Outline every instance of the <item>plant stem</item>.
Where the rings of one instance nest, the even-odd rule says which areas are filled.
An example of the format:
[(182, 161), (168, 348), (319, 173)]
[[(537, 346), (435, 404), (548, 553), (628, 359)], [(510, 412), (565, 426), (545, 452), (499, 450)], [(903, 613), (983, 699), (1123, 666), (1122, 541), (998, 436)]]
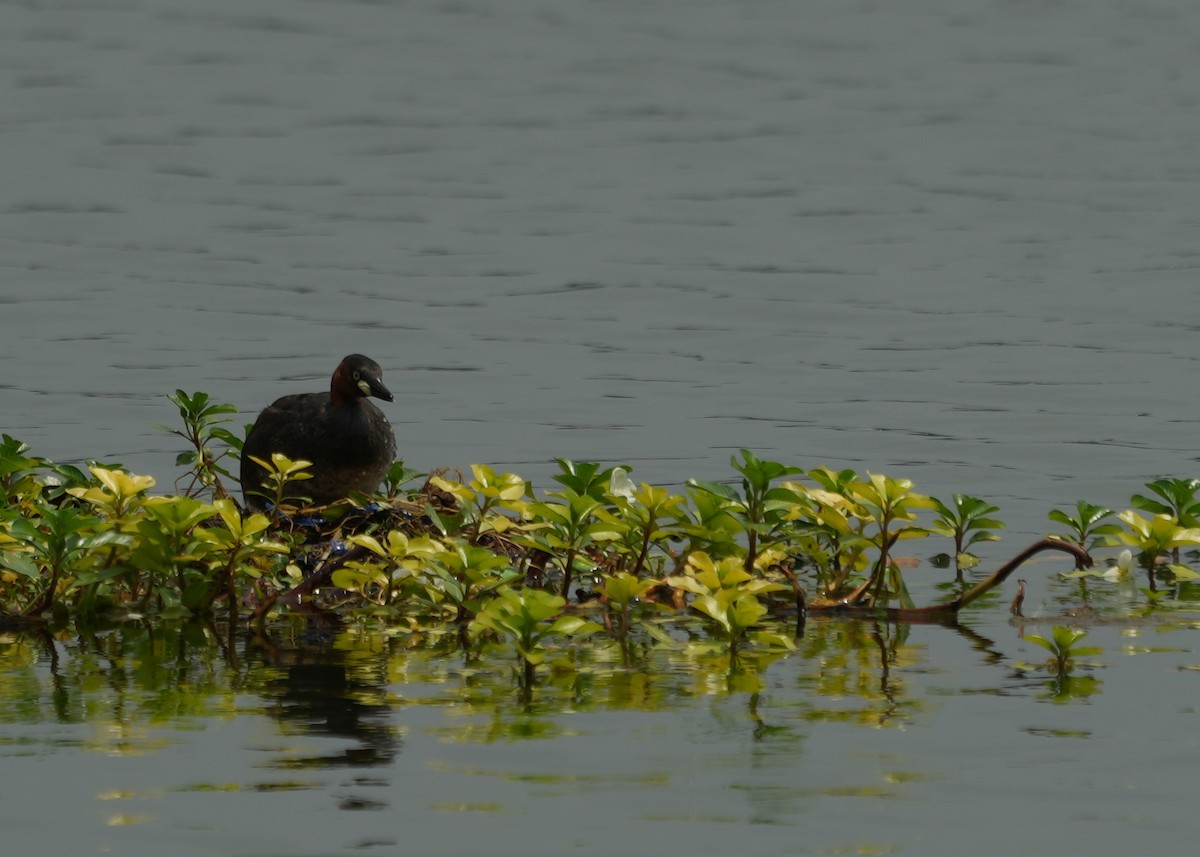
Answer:
[(570, 586), (572, 580), (573, 564), (576, 553), (576, 549), (572, 546), (568, 551), (564, 560), (563, 581), (560, 596), (569, 600)]
[(1086, 551), (1074, 544), (1055, 539), (1044, 538), (1026, 548), (986, 579), (951, 601), (919, 608), (895, 608), (879, 607), (854, 603), (854, 592), (846, 598), (835, 602), (815, 602), (808, 605), (809, 612), (828, 612), (849, 616), (876, 617), (890, 620), (911, 621), (931, 620), (942, 621), (954, 618), (958, 611), (1004, 581), (1011, 573), (1036, 554), (1048, 550), (1058, 551), (1070, 554), (1078, 561), (1090, 566), (1093, 560)]

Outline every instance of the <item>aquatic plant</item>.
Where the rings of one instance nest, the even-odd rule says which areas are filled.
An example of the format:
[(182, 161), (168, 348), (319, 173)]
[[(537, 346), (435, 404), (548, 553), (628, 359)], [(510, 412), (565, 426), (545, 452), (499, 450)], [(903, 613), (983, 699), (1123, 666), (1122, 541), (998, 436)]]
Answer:
[(382, 494), (314, 510), (284, 506), (305, 476), (305, 463), (277, 456), (267, 464), (271, 514), (249, 514), (227, 495), (221, 463), (238, 441), (221, 427), (231, 410), (198, 393), (171, 396), (183, 421), (185, 493), (155, 497), (153, 479), (114, 465), (90, 464), (86, 471), (41, 460), (13, 437), (0, 441), (0, 622), (96, 621), (100, 616), (210, 616), (222, 610), (233, 621), (247, 604), (255, 622), (307, 599), (409, 633), (448, 639), (474, 651), (491, 640), (510, 640), (529, 671), (562, 641), (601, 632), (612, 658), (632, 669), (632, 640), (649, 647), (678, 645), (680, 636), (727, 660), (729, 670), (789, 651), (806, 615), (823, 613), (905, 622), (946, 621), (999, 585), (1020, 565), (1044, 550), (1068, 552), (1080, 566), (1091, 563), (1085, 548), (1123, 542), (1147, 571), (1185, 581), (1192, 570), (1162, 560), (1182, 545), (1200, 543), (1200, 529), (1182, 525), (1195, 512), (1192, 480), (1158, 480), (1134, 500), (1141, 511), (1170, 508), (1148, 519), (1131, 508), (1114, 523), (1111, 510), (1080, 502), (1072, 513), (1050, 513), (1069, 535), (1036, 542), (949, 601), (918, 607), (908, 593), (912, 562), (898, 547), (913, 539), (946, 538), (958, 556), (997, 538), (996, 506), (961, 493), (946, 504), (918, 492), (911, 481), (882, 474), (798, 468), (743, 450), (731, 459), (732, 482), (692, 480), (683, 493), (633, 480), (629, 467), (560, 459), (553, 489), (541, 494), (520, 476), (477, 463), (468, 475), (439, 472), (422, 481), (399, 461), (389, 471)]
[(1052, 657), (1047, 663), (1047, 667), (1061, 677), (1072, 671), (1076, 658), (1103, 653), (1103, 648), (1077, 645), (1087, 634), (1086, 630), (1055, 624), (1049, 637), (1033, 634), (1024, 635), (1024, 639), (1049, 651)]
[(628, 572), (634, 579), (646, 574), (662, 577), (663, 571), (662, 564), (673, 556), (666, 547), (673, 538), (682, 537), (682, 528), (686, 518), (686, 498), (664, 488), (643, 483), (636, 488), (624, 468), (614, 468), (607, 495), (611, 505), (611, 514), (605, 515), (615, 537), (611, 540), (614, 551), (614, 564), (607, 570), (611, 573)]
[(635, 605), (646, 600), (649, 595), (658, 585), (657, 581), (638, 577), (634, 574), (623, 571), (604, 577), (599, 593), (607, 604), (609, 613), (608, 619), (610, 628), (616, 637), (621, 651), (623, 665), (629, 667), (631, 659), (629, 644), (632, 614)]
[(1145, 488), (1160, 498), (1160, 501), (1141, 494), (1134, 494), (1131, 499), (1131, 505), (1135, 508), (1156, 515), (1168, 515), (1182, 526), (1192, 528), (1200, 526), (1200, 499), (1196, 497), (1200, 484), (1200, 480), (1195, 479), (1161, 478), (1145, 484)]
[(798, 494), (789, 487), (773, 487), (772, 483), (777, 479), (803, 473), (800, 468), (760, 459), (748, 450), (741, 449), (742, 461), (733, 456), (730, 461), (731, 465), (741, 476), (741, 493), (728, 484), (689, 479), (689, 486), (711, 494), (723, 501), (722, 509), (739, 527), (745, 536), (746, 549), (743, 564), (748, 571), (755, 567), (760, 552), (785, 539), (789, 520), (787, 513), (794, 503), (801, 502)]
[(4, 539), (17, 548), (5, 552), (4, 567), (23, 578), (17, 581), (15, 599), (21, 602), (15, 613), (23, 617), (38, 617), (59, 604), (57, 597), (75, 584), (75, 575), (95, 565), (101, 558), (95, 549), (116, 544), (123, 537), (118, 530), (104, 528), (102, 519), (76, 507), (42, 504), (34, 507), (37, 518), (17, 517), (8, 522)]
[(602, 630), (602, 626), (576, 615), (563, 614), (566, 599), (543, 590), (502, 588), (498, 590), (495, 597), (487, 602), (471, 622), (469, 628), (472, 638), (477, 640), (488, 631), (511, 641), (515, 646), (521, 662), (521, 685), (527, 688), (532, 685), (535, 668), (544, 661), (548, 654), (547, 641), (555, 637), (581, 637)]
[(895, 544), (901, 540), (926, 537), (930, 531), (917, 523), (918, 511), (934, 508), (931, 498), (915, 492), (911, 480), (894, 478), (879, 474), (868, 474), (868, 480), (852, 482), (847, 487), (850, 497), (861, 507), (857, 515), (867, 520), (873, 531), (868, 530), (866, 536), (878, 554), (872, 571), (865, 582), (843, 599), (850, 605), (865, 603), (873, 605), (884, 603), (894, 597), (900, 600), (902, 607), (912, 607), (902, 575), (891, 554)]
[(1134, 555), (1130, 549), (1124, 549), (1115, 556), (1109, 558), (1109, 562), (1103, 567), (1080, 569), (1060, 574), (1065, 578), (1073, 578), (1083, 580), (1090, 578), (1112, 582), (1128, 583), (1131, 579), (1134, 566)]
[(988, 517), (998, 512), (999, 508), (979, 498), (961, 494), (954, 494), (949, 505), (935, 498), (931, 498), (936, 517), (930, 527), (931, 532), (952, 538), (954, 542), (954, 552), (957, 577), (961, 581), (964, 559), (975, 560), (968, 549), (977, 543), (998, 540), (999, 536), (993, 531), (1004, 527), (1004, 523), (996, 518)]
[(692, 593), (691, 607), (710, 618), (719, 636), (727, 643), (731, 664), (736, 665), (740, 646), (747, 641), (759, 642), (784, 648), (794, 648), (792, 641), (784, 636), (768, 632), (751, 633), (768, 610), (758, 596), (786, 588), (753, 576), (735, 556), (715, 561), (702, 551), (688, 556), (686, 574), (666, 579), (668, 584)]
[(423, 570), (428, 568), (432, 559), (447, 550), (441, 542), (426, 536), (410, 537), (398, 529), (392, 529), (382, 539), (370, 534), (354, 534), (348, 539), (351, 544), (367, 549), (370, 553), (368, 558), (348, 561), (332, 574), (333, 585), (355, 592), (367, 600), (386, 605), (412, 587), (406, 587), (405, 582), (417, 580)]
[[(188, 483), (184, 490), (185, 495), (210, 489), (217, 498), (229, 496), (229, 492), (221, 481), (221, 477), (235, 479), (221, 463), (225, 458), (236, 458), (241, 449), (242, 439), (225, 428), (224, 424), (231, 421), (229, 415), (238, 413), (235, 405), (211, 402), (209, 394), (202, 392), (190, 394), (178, 388), (168, 399), (177, 406), (183, 425), (182, 429), (160, 426), (156, 428), (184, 439), (191, 447), (177, 456), (175, 465), (188, 467)], [(224, 444), (224, 448), (215, 448), (214, 440)]]
[(593, 567), (586, 559), (584, 552), (596, 543), (617, 538), (617, 534), (606, 517), (599, 515), (604, 503), (590, 494), (579, 494), (570, 487), (560, 491), (548, 492), (553, 501), (532, 501), (527, 509), (531, 519), (527, 524), (522, 535), (514, 538), (518, 543), (543, 553), (558, 565), (561, 573), (560, 594), (564, 599), (569, 596), (578, 561), (580, 571), (587, 571)]
[[(1200, 528), (1182, 526), (1172, 514), (1157, 514), (1149, 520), (1131, 509), (1122, 512), (1117, 516), (1128, 528), (1115, 536), (1122, 543), (1136, 549), (1139, 563), (1146, 573), (1150, 590), (1156, 589), (1155, 574), (1161, 558), (1176, 555), (1179, 547), (1200, 545)], [(1164, 563), (1164, 569), (1172, 574), (1176, 580), (1194, 579), (1200, 576), (1193, 570), (1176, 562)]]
[(199, 593), (186, 604), (194, 612), (202, 612), (210, 608), (218, 596), (225, 595), (231, 611), (236, 615), (238, 599), (237, 581), (240, 575), (253, 580), (260, 576), (256, 566), (256, 560), (277, 555), (286, 555), (291, 551), (287, 545), (272, 538), (269, 531), (270, 519), (259, 513), (243, 516), (242, 510), (228, 497), (213, 501), (221, 524), (195, 528), (194, 535), (212, 547), (209, 568), (217, 573), (205, 580)]
[[(776, 591), (791, 588), (799, 614), (807, 598), (802, 578), (811, 568), (821, 595), (813, 603), (821, 610), (833, 599), (840, 610), (874, 610), (898, 599), (901, 610), (913, 609), (902, 576), (890, 553), (897, 540), (929, 535), (915, 517), (931, 503), (906, 480), (817, 470), (816, 487), (782, 479), (800, 471), (744, 452), (731, 463), (742, 478), (742, 491), (695, 482), (688, 497), (645, 483), (635, 488), (626, 469), (560, 460), (562, 488), (539, 499), (521, 477), (475, 464), (469, 483), (434, 475), (419, 489), (397, 497), (379, 497), (366, 507), (332, 506), (315, 515), (283, 515), (291, 483), (303, 480), (306, 465), (277, 455), (270, 461), (271, 517), (243, 516), (230, 497), (209, 504), (188, 495), (149, 497), (154, 479), (93, 464), (90, 478), (59, 492), (60, 506), (77, 510), (89, 538), (105, 530), (103, 554), (88, 554), (101, 541), (80, 537), (68, 555), (38, 566), (27, 555), (53, 551), (44, 540), (58, 531), (59, 519), (39, 496), (83, 474), (63, 474), (7, 441), (4, 474), (9, 499), (0, 526), (12, 548), (3, 551), (3, 562), (29, 581), (55, 580), (48, 592), (10, 595), (4, 608), (18, 615), (73, 592), (77, 608), (86, 612), (123, 605), (131, 611), (204, 612), (223, 599), (233, 608), (240, 593), (253, 588), (259, 617), (284, 593), (291, 604), (331, 581), (382, 608), (407, 600), (404, 611), (425, 610), (432, 619), (447, 607), (456, 622), (468, 622), (502, 587), (556, 586), (561, 598), (572, 595), (572, 582), (582, 573), (605, 593), (605, 582), (624, 572), (636, 581), (684, 579), (698, 554), (742, 568), (770, 604)], [(715, 620), (736, 647), (756, 604), (734, 598)], [(297, 563), (335, 538), (349, 538), (350, 552), (316, 560), (322, 567), (305, 577)], [(629, 615), (621, 608), (616, 626), (627, 632)], [(197, 472), (207, 466), (203, 457), (190, 459)], [(704, 601), (700, 612), (716, 613), (713, 601)], [(396, 480), (413, 477), (400, 465)], [(691, 597), (717, 597), (684, 589)]]
[(1049, 520), (1067, 526), (1070, 531), (1057, 537), (1074, 544), (1086, 551), (1090, 551), (1113, 544), (1114, 537), (1122, 528), (1116, 523), (1100, 523), (1115, 514), (1114, 510), (1079, 499), (1074, 514), (1057, 509), (1051, 510), (1048, 514)]
[(502, 535), (511, 529), (515, 523), (513, 517), (503, 514), (506, 510), (521, 515), (525, 509), (529, 487), (524, 479), (513, 473), (497, 473), (492, 467), (475, 463), (471, 468), (473, 478), (467, 483), (453, 481), (441, 475), (431, 476), (430, 485), (448, 494), (457, 501), (457, 510), (452, 512), (428, 507), (424, 510), (443, 535), (464, 534), (472, 543), (479, 544), (485, 537)]
[(293, 460), (280, 453), (272, 453), (269, 461), (251, 455), (252, 460), (266, 471), (263, 481), (264, 490), (260, 495), (267, 500), (273, 519), (278, 521), (285, 508), (289, 506), (294, 509), (308, 501), (308, 497), (293, 490), (293, 484), (313, 478), (308, 469), (313, 463), (306, 460)]
[[(1167, 515), (1183, 528), (1200, 528), (1200, 499), (1196, 497), (1200, 484), (1200, 480), (1193, 479), (1161, 478), (1145, 484), (1146, 488), (1162, 500), (1156, 500), (1143, 494), (1134, 494), (1131, 498), (1131, 505), (1136, 509), (1148, 512), (1153, 515)], [(1172, 558), (1175, 563), (1180, 563), (1179, 545), (1172, 549)]]
[(858, 514), (859, 508), (850, 497), (850, 486), (858, 481), (858, 474), (850, 468), (835, 472), (827, 468), (815, 468), (806, 474), (817, 486), (805, 489), (811, 507), (807, 513), (799, 509), (790, 514), (803, 520), (804, 526), (798, 528), (793, 544), (802, 560), (814, 568), (818, 587), (824, 596), (833, 597), (845, 587), (852, 576), (863, 571), (870, 564), (867, 552), (872, 544), (864, 532), (869, 519)]

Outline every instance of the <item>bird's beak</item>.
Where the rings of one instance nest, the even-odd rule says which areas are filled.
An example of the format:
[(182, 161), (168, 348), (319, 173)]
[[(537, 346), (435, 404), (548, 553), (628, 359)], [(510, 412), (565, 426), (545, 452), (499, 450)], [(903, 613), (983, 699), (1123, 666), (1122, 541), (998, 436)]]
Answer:
[(372, 396), (390, 402), (394, 401), (393, 395), (382, 382), (380, 379), (368, 379), (364, 378), (359, 380), (358, 385), (364, 396)]

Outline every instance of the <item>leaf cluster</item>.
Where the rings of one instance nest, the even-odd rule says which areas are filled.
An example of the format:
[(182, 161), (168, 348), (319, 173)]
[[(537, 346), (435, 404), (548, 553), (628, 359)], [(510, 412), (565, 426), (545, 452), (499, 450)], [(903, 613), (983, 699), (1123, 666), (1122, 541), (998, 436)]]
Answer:
[[(1185, 584), (1200, 578), (1200, 573), (1182, 561), (1182, 549), (1200, 547), (1200, 497), (1200, 480), (1165, 477), (1145, 483), (1146, 492), (1132, 495), (1129, 508), (1120, 512), (1080, 500), (1072, 513), (1056, 509), (1049, 513), (1050, 520), (1065, 526), (1068, 530), (1056, 536), (1090, 550), (1102, 547), (1124, 547), (1133, 560), (1147, 574), (1149, 592), (1156, 592), (1158, 580), (1165, 579), (1175, 584)], [(1117, 572), (1079, 573), (1083, 576), (1098, 576), (1120, 580), (1130, 562), (1117, 564)]]
[[(397, 461), (380, 495), (315, 510), (288, 508), (307, 475), (307, 463), (274, 456), (268, 463), (271, 515), (243, 512), (221, 480), (231, 476), (221, 463), (238, 452), (239, 439), (222, 427), (232, 408), (179, 390), (173, 397), (185, 428), (171, 431), (189, 444), (179, 463), (190, 468), (184, 494), (152, 495), (155, 479), (93, 462), (84, 471), (30, 456), (25, 445), (5, 435), (0, 447), (0, 578), (5, 584), (0, 606), (9, 617), (181, 614), (206, 612), (222, 601), (234, 616), (240, 604), (269, 605), (277, 595), (297, 588), (309, 557), (321, 564), (335, 540), (345, 539), (350, 551), (331, 576), (343, 602), (419, 634), (457, 633), (472, 646), (508, 640), (528, 669), (543, 663), (553, 649), (604, 628), (629, 664), (634, 640), (670, 645), (674, 637), (656, 624), (664, 614), (689, 615), (702, 624), (735, 664), (744, 650), (786, 651), (791, 643), (778, 619), (796, 607), (912, 607), (899, 546), (936, 535), (951, 540), (959, 569), (972, 548), (998, 538), (997, 506), (962, 493), (945, 502), (918, 492), (910, 479), (818, 467), (807, 471), (741, 450), (730, 462), (735, 475), (728, 481), (691, 480), (680, 490), (633, 481), (629, 467), (558, 459), (557, 487), (541, 495), (519, 475), (473, 464), (469, 476), (437, 472), (416, 489), (401, 488), (420, 476)], [(1054, 510), (1049, 517), (1068, 529), (1061, 537), (1085, 547), (1127, 545), (1151, 576), (1164, 571), (1182, 582), (1193, 573), (1177, 559), (1180, 547), (1200, 544), (1196, 480), (1157, 480), (1121, 514), (1080, 501), (1072, 513)]]

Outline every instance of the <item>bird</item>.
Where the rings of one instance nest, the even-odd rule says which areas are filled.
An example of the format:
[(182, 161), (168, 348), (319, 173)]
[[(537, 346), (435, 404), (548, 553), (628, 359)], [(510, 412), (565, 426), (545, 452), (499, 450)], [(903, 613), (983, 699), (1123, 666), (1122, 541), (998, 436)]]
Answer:
[(282, 396), (260, 413), (245, 440), (241, 453), (240, 478), (244, 500), (251, 510), (264, 511), (275, 498), (274, 488), (268, 487), (268, 471), (252, 458), (270, 461), (272, 453), (280, 453), (293, 460), (309, 461), (312, 478), (287, 485), (287, 497), (293, 500), (304, 498), (312, 505), (326, 505), (348, 497), (351, 492), (370, 494), (377, 490), (394, 460), (396, 451), (395, 435), (386, 416), (368, 397), (374, 397), (391, 403), (395, 398), (383, 383), (380, 365), (362, 354), (347, 355), (333, 372), (329, 391)]

